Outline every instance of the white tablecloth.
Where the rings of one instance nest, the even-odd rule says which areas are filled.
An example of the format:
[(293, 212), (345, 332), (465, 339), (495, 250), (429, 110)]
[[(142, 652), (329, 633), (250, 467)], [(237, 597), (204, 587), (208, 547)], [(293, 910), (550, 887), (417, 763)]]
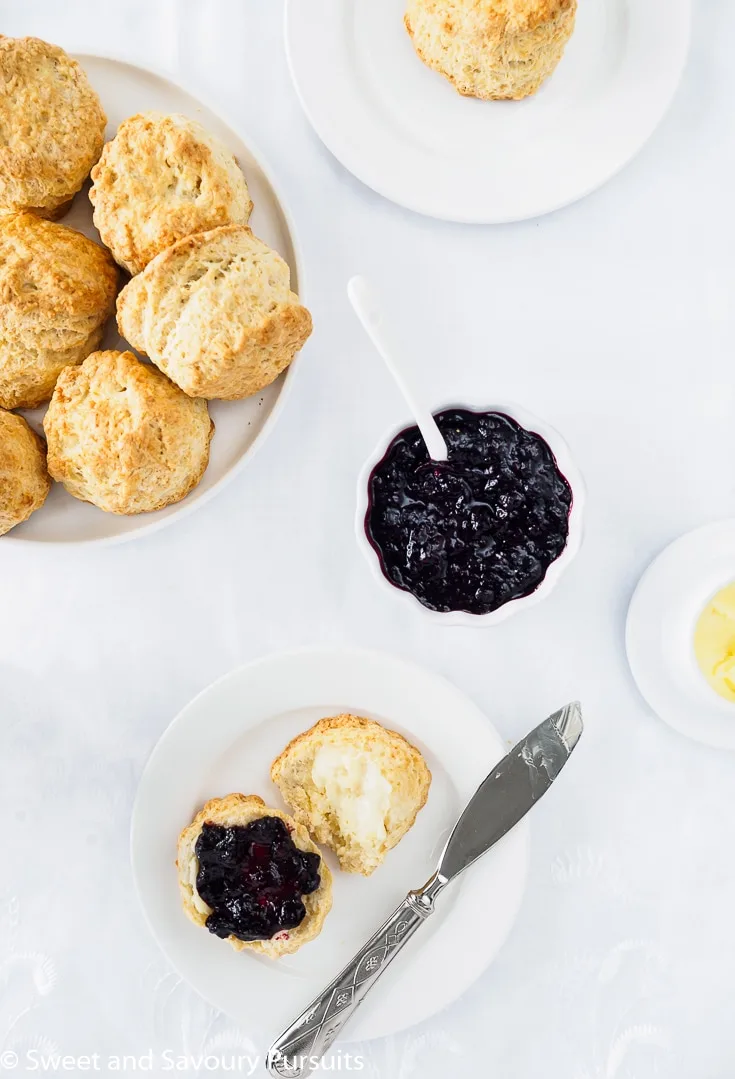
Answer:
[[(622, 646), (625, 610), (641, 570), (666, 543), (691, 527), (733, 514), (735, 130), (732, 89), (733, 0), (697, 0), (692, 57), (673, 108), (647, 148), (625, 172), (587, 200), (544, 219), (501, 228), (463, 227), (426, 220), (387, 203), (347, 175), (312, 134), (288, 79), (279, 0), (0, 0), (1, 31), (37, 34), (73, 49), (119, 54), (194, 77), (273, 161), (303, 240), (316, 331), (279, 424), (250, 467), (205, 509), (156, 535), (117, 548), (84, 550), (0, 549), (0, 800), (3, 824), (0, 890), (0, 1049), (24, 1056), (29, 1048), (97, 1054), (163, 1054), (229, 1054), (251, 1048), (246, 1035), (181, 982), (158, 951), (135, 899), (128, 858), (129, 817), (138, 777), (159, 734), (191, 696), (229, 668), (272, 650), (311, 643), (350, 643), (396, 652), (444, 673), (474, 698), (509, 739), (519, 736), (561, 702), (578, 696), (585, 704), (587, 731), (574, 766), (533, 821), (530, 882), (516, 926), (495, 963), (457, 1005), (413, 1032), (363, 1047), (366, 1075), (400, 1079), (479, 1073), (506, 1079), (695, 1079), (726, 1079), (735, 1070), (735, 867), (735, 757), (685, 741), (649, 713), (632, 683)], [(433, 401), (515, 399), (559, 428), (572, 446), (589, 488), (586, 542), (577, 561), (549, 601), (493, 631), (445, 630), (426, 624), (410, 605), (390, 605), (375, 585), (353, 539), (355, 475), (383, 429), (404, 417), (401, 402), (346, 305), (345, 281), (355, 271), (374, 277), (405, 314), (405, 331)], [(482, 926), (467, 926), (467, 948)]]

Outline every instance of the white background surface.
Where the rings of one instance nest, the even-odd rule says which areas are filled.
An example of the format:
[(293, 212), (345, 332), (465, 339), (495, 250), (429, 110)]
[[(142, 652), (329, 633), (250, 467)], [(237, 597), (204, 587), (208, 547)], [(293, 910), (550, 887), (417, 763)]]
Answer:
[[(673, 109), (647, 149), (622, 175), (585, 202), (540, 221), (498, 228), (445, 225), (403, 212), (361, 187), (328, 156), (309, 129), (288, 80), (278, 0), (2, 1), (2, 32), (40, 34), (69, 48), (121, 52), (193, 77), (260, 144), (277, 169), (303, 241), (316, 330), (280, 423), (249, 469), (209, 506), (162, 533), (120, 548), (54, 553), (0, 547), (1, 773), (3, 865), (0, 881), (0, 1043), (23, 1054), (29, 1046), (56, 1046), (65, 1053), (247, 1051), (247, 1039), (172, 975), (147, 930), (133, 893), (128, 856), (129, 815), (138, 776), (158, 735), (190, 696), (237, 663), (273, 650), (309, 643), (352, 643), (396, 652), (439, 670), (463, 687), (511, 739), (570, 697), (583, 699), (588, 730), (569, 770), (533, 818), (531, 879), (518, 922), (497, 961), (460, 1003), (424, 1028), (365, 1048), (366, 1075), (384, 1078), (484, 1073), (508, 1079), (691, 1079), (727, 1079), (735, 1070), (734, 757), (682, 739), (648, 712), (632, 684), (623, 652), (623, 617), (636, 580), (652, 556), (680, 532), (735, 512), (733, 473), (733, 184), (735, 132), (731, 73), (735, 10), (730, 0), (697, 0), (693, 53)], [(574, 451), (589, 488), (587, 543), (555, 593), (541, 607), (488, 631), (434, 628), (408, 602), (403, 612), (386, 603), (354, 543), (352, 520), (355, 476), (381, 429), (402, 417), (402, 406), (348, 308), (343, 285), (355, 271), (371, 275), (393, 296), (436, 404), (469, 397), (515, 399), (559, 427)], [(467, 948), (483, 927), (467, 926)]]

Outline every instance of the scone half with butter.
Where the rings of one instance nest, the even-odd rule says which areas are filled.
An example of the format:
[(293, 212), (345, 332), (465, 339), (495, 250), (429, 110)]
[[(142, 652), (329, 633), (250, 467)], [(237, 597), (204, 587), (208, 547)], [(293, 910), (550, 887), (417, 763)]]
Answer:
[(235, 793), (209, 801), (179, 836), (177, 858), (178, 882), (185, 912), (194, 923), (227, 940), (236, 951), (248, 949), (273, 959), (296, 952), (303, 945), (318, 936), (332, 904), (332, 875), (305, 828), (286, 814), (265, 804), (259, 796)]
[(333, 849), (343, 870), (368, 876), (381, 864), (389, 850), (396, 846), (413, 825), (428, 796), (431, 774), (420, 751), (399, 734), (372, 720), (348, 714), (323, 719), (290, 742), (271, 767), (271, 777), (300, 825), (306, 827), (315, 840)]

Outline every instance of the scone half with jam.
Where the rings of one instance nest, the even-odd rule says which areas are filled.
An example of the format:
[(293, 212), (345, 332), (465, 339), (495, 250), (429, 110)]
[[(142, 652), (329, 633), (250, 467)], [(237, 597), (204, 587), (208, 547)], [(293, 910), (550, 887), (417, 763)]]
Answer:
[(303, 826), (279, 810), (268, 807), (259, 796), (235, 793), (209, 801), (179, 836), (177, 858), (178, 881), (184, 908), (191, 921), (230, 943), (237, 952), (247, 948), (273, 959), (294, 952), (319, 934), (332, 904), (332, 874)]
[(431, 774), (420, 751), (401, 735), (372, 720), (348, 714), (321, 719), (310, 729), (292, 740), (272, 765), (271, 776), (298, 823), (306, 828), (316, 841), (330, 847), (336, 854), (342, 870), (369, 875), (381, 864), (389, 850), (396, 846), (413, 825), (428, 796)]

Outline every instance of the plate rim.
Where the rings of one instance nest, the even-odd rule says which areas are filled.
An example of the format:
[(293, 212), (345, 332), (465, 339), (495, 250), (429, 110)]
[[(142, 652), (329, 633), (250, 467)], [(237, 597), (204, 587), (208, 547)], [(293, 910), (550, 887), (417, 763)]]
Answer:
[[(238, 460), (207, 491), (191, 502), (185, 497), (168, 516), (149, 522), (121, 534), (83, 539), (30, 539), (11, 530), (2, 540), (27, 549), (46, 550), (54, 548), (69, 549), (95, 547), (111, 547), (134, 541), (161, 530), (204, 507), (232, 481), (254, 457), (271, 433), (292, 391), (303, 354), (303, 348), (288, 368), (280, 390), (271, 410), (256, 438)], [(129, 54), (76, 48), (72, 45), (65, 50), (81, 63), (87, 57), (137, 69), (168, 83), (181, 92), (194, 98), (240, 138), (255, 159), (276, 199), (289, 235), (295, 265), (299, 298), (306, 305), (308, 296), (302, 244), (289, 203), (284, 199), (281, 183), (274, 179), (275, 174), (268, 157), (262, 154), (260, 146), (251, 139), (248, 132), (214, 102), (207, 92), (202, 93), (196, 79), (186, 85), (174, 74), (162, 67), (152, 64), (140, 62)], [(146, 514), (137, 515), (145, 520)]]
[[(163, 943), (151, 918), (145, 901), (136, 851), (140, 833), (144, 824), (142, 798), (145, 779), (178, 723), (189, 710), (200, 703), (211, 692), (242, 675), (244, 671), (263, 666), (275, 660), (282, 662), (294, 657), (323, 656), (333, 659), (347, 656), (357, 660), (387, 662), (401, 668), (407, 674), (442, 683), (452, 692), (466, 699), (485, 721), (504, 748), (508, 742), (483, 710), (468, 694), (449, 678), (412, 660), (391, 652), (356, 646), (326, 645), (304, 646), (263, 654), (230, 669), (196, 693), (169, 722), (153, 746), (140, 774), (130, 815), (129, 852), (132, 880), (139, 907), (152, 938), (165, 959), (191, 989), (212, 1006), (221, 1010), (237, 1022), (242, 1022), (239, 1018), (211, 1001), (181, 971), (174, 956)], [(492, 955), (461, 989), (435, 1008), (430, 1008), (423, 1017), (383, 1033), (361, 1034), (355, 1039), (347, 1030), (343, 1042), (366, 1042), (395, 1035), (431, 1018), (443, 1009), (451, 1006), (474, 986), (491, 965), (507, 942), (518, 920), (529, 881), (531, 845), (531, 825), (527, 814), (513, 830), (517, 838), (520, 866), (517, 883), (518, 897), (504, 933)]]
[(348, 147), (342, 146), (338, 155), (325, 132), (322, 124), (318, 123), (304, 96), (297, 74), (291, 46), (290, 23), (292, 13), (297, 10), (301, 0), (284, 0), (283, 34), (288, 68), (293, 87), (305, 116), (322, 144), (340, 165), (364, 186), (396, 205), (428, 218), (463, 225), (504, 225), (532, 220), (559, 211), (585, 199), (614, 179), (635, 159), (651, 139), (670, 109), (685, 72), (691, 50), (693, 19), (693, 0), (678, 0), (684, 7), (684, 18), (682, 28), (682, 47), (671, 86), (655, 120), (610, 173), (569, 197), (552, 202), (541, 209), (536, 208), (520, 213), (494, 213), (462, 212), (461, 205), (451, 209), (423, 201), (419, 198), (409, 199), (373, 177), (369, 180), (363, 177), (360, 167), (353, 167), (355, 160)]

